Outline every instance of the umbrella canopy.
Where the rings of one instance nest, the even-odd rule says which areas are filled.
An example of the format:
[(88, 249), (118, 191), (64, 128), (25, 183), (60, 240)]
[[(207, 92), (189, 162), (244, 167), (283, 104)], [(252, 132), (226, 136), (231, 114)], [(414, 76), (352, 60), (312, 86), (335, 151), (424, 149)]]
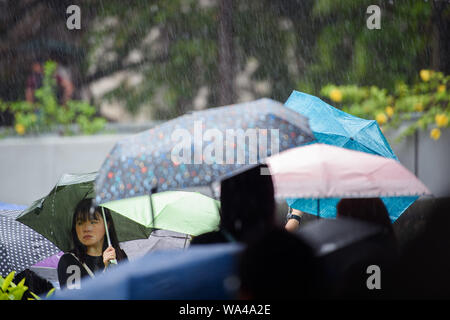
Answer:
[(194, 246), (186, 250), (175, 250), (155, 251), (136, 260), (121, 264), (96, 279), (87, 279), (81, 283), (81, 290), (63, 290), (57, 292), (50, 298), (56, 300), (135, 300), (175, 300), (236, 299), (238, 287), (236, 275), (238, 271), (238, 258), (243, 249), (242, 245), (234, 243)]
[(20, 272), (30, 267), (34, 264), (60, 251), (54, 244), (41, 235), (23, 224), (16, 221), (15, 218), (20, 214), (22, 210), (0, 210), (0, 272), (1, 276), (6, 277), (12, 271)]
[[(66, 252), (73, 248), (71, 237), (72, 220), (74, 211), (76, 206), (82, 199), (94, 197), (94, 190), (93, 183), (98, 173), (90, 173), (88, 174), (64, 174), (56, 185), (47, 196), (36, 201), (28, 208), (18, 215), (17, 220), (28, 226), (43, 235), (63, 251)], [(119, 241), (124, 241), (138, 239), (142, 238), (147, 239), (153, 229), (147, 228), (124, 216), (112, 211), (112, 216)]]
[(220, 202), (197, 192), (169, 191), (153, 194), (152, 197), (154, 211), (154, 222), (151, 221), (149, 196), (142, 196), (114, 201), (102, 204), (105, 208), (118, 212), (139, 223), (145, 226), (187, 234), (195, 236), (204, 233), (213, 231), (218, 228), (220, 220), (219, 211)]
[[(427, 187), (409, 171), (396, 160), (324, 144), (313, 144), (288, 150), (267, 159), (267, 163), (274, 182), (277, 197), (288, 198), (307, 198), (317, 203), (314, 199), (327, 198), (353, 198), (418, 196), (431, 194)], [(399, 216), (394, 216), (390, 213), (391, 220), (395, 220)], [(322, 207), (322, 201), (318, 204)], [(325, 217), (336, 217), (329, 215)]]
[(275, 101), (268, 99), (261, 99), (256, 101), (210, 109), (181, 116), (149, 130), (122, 140), (117, 143), (104, 161), (96, 181), (96, 203), (102, 203), (120, 199), (149, 194), (153, 190), (164, 191), (203, 186), (210, 186), (213, 181), (226, 176), (241, 168), (258, 163), (265, 158), (280, 151), (307, 143), (314, 139), (306, 118)]
[[(375, 120), (367, 120), (351, 115), (333, 107), (315, 96), (310, 95), (297, 91), (293, 91), (285, 104), (289, 108), (309, 118), (311, 128), (317, 140), (314, 142), (327, 144), (376, 155), (398, 160)], [(410, 197), (393, 198), (382, 198), (383, 201), (391, 217), (398, 218), (417, 198), (415, 195)], [(287, 202), (290, 207), (316, 215), (317, 206), (316, 201), (311, 201), (311, 199), (288, 199)], [(336, 216), (336, 206), (340, 199), (335, 197), (334, 199), (324, 199), (320, 201), (320, 216)]]

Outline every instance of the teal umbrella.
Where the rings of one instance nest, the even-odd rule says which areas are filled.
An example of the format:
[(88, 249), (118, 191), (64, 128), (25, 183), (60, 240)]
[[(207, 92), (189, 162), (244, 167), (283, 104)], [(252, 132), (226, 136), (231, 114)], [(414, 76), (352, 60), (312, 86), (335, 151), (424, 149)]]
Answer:
[(218, 229), (220, 220), (219, 209), (220, 202), (197, 192), (173, 191), (168, 191), (159, 193), (153, 194), (152, 199), (154, 214), (154, 218), (153, 222), (150, 213), (151, 209), (149, 196), (141, 196), (108, 202), (101, 205), (111, 210), (119, 213), (147, 227), (152, 226), (157, 229), (169, 230), (194, 236), (204, 233), (213, 231)]
[[(351, 115), (333, 107), (315, 96), (296, 91), (293, 92), (285, 103), (285, 106), (293, 110), (308, 118), (311, 129), (316, 139), (313, 143), (322, 143), (368, 153), (398, 160), (375, 120), (367, 120)], [(287, 202), (290, 207), (312, 214), (318, 214), (322, 217), (331, 218), (336, 217), (336, 206), (340, 199), (338, 198), (331, 198), (327, 199), (288, 199)], [(381, 198), (383, 201), (390, 215), (391, 221), (395, 221), (418, 197), (414, 196), (410, 197), (397, 197)]]
[[(85, 198), (95, 198), (94, 183), (97, 173), (89, 173), (87, 174), (64, 174), (48, 195), (36, 201), (28, 208), (21, 213), (16, 219), (39, 233), (52, 242), (65, 253), (74, 247), (71, 239), (71, 233), (73, 213), (78, 202)], [(116, 212), (111, 213), (119, 241), (124, 241), (148, 238), (153, 229), (144, 226)]]

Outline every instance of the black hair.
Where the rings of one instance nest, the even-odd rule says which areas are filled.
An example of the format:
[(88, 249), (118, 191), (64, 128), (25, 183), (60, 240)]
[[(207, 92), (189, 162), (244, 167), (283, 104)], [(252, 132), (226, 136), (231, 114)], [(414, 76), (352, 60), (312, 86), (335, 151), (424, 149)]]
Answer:
[[(80, 241), (77, 234), (76, 230), (76, 226), (77, 220), (87, 221), (88, 220), (98, 220), (98, 217), (101, 216), (102, 208), (104, 211), (111, 243), (112, 247), (115, 249), (116, 255), (117, 260), (119, 261), (127, 258), (125, 252), (120, 248), (118, 238), (115, 229), (113, 220), (110, 213), (109, 209), (102, 207), (104, 208), (98, 206), (94, 208), (92, 205), (92, 199), (82, 199), (77, 205), (74, 211), (72, 222), (72, 227), (71, 232), (74, 249), (70, 251), (77, 256), (81, 263), (84, 263), (86, 261), (87, 249)], [(103, 244), (102, 252), (106, 250), (108, 246), (108, 243), (105, 237)]]
[(376, 224), (384, 226), (389, 232), (393, 233), (393, 228), (389, 216), (389, 214), (383, 202), (380, 198), (353, 198), (351, 199), (341, 199), (337, 205), (337, 217), (345, 217), (357, 219)]
[(220, 228), (227, 231), (238, 241), (245, 241), (254, 236), (271, 229), (275, 226), (275, 220), (276, 204), (274, 196), (274, 188), (271, 176), (261, 174), (261, 168), (267, 168), (267, 165), (262, 164), (225, 179), (221, 181), (221, 193), (220, 197), (221, 203), (220, 218), (221, 216)]

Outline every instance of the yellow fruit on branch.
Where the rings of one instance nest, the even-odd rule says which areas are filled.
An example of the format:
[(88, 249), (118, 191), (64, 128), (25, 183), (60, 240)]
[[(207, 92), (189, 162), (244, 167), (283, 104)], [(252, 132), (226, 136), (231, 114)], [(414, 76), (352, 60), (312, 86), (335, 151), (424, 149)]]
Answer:
[(382, 113), (378, 113), (376, 116), (376, 120), (380, 126), (387, 122), (388, 119), (387, 118), (386, 114)]
[(392, 117), (394, 113), (394, 108), (390, 106), (387, 106), (385, 110), (385, 111), (388, 116), (388, 117)]
[(421, 112), (424, 110), (423, 105), (421, 102), (419, 102), (415, 104), (414, 107), (414, 111)]
[(336, 102), (341, 102), (343, 97), (342, 92), (338, 89), (334, 88), (336, 89), (332, 89), (329, 94), (331, 100), (335, 101)]
[(431, 74), (430, 70), (426, 70), (424, 69), (420, 71), (420, 78), (425, 82), (429, 81), (431, 76)]
[(430, 137), (435, 140), (438, 140), (440, 138), (441, 134), (441, 133), (440, 129), (436, 128), (435, 128), (433, 129), (432, 129), (430, 133)]
[(16, 132), (20, 135), (23, 135), (24, 134), (26, 130), (24, 125), (19, 123), (18, 122), (15, 126), (15, 128)]
[(444, 93), (446, 91), (446, 87), (443, 83), (442, 85), (439, 85), (437, 90), (439, 94), (440, 93)]
[(437, 114), (435, 117), (435, 122), (438, 127), (444, 127), (448, 125), (448, 121), (449, 121), (448, 117), (444, 114)]

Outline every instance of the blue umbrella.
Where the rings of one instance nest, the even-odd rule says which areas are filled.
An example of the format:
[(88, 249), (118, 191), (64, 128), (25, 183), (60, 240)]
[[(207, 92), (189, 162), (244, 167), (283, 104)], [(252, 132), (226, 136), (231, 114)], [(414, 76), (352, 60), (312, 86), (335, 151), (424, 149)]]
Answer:
[(53, 299), (62, 300), (137, 300), (188, 300), (231, 299), (236, 298), (238, 288), (237, 281), (238, 258), (243, 249), (242, 245), (234, 243), (217, 244), (193, 246), (185, 250), (166, 250), (156, 251), (128, 263), (122, 263), (94, 279), (87, 278), (81, 282), (81, 288), (77, 290), (64, 290), (56, 292)]
[[(315, 96), (310, 95), (297, 91), (293, 91), (285, 104), (289, 108), (294, 110), (308, 118), (312, 130), (316, 140), (310, 143), (322, 143), (377, 155), (398, 160), (375, 120), (367, 120), (351, 115), (333, 107)], [(332, 218), (336, 217), (336, 206), (340, 199), (336, 198), (328, 199), (288, 199), (287, 202), (290, 207), (309, 213), (315, 214), (319, 213), (320, 217)], [(418, 197), (391, 197), (382, 199), (389, 213), (392, 222), (396, 220)]]

